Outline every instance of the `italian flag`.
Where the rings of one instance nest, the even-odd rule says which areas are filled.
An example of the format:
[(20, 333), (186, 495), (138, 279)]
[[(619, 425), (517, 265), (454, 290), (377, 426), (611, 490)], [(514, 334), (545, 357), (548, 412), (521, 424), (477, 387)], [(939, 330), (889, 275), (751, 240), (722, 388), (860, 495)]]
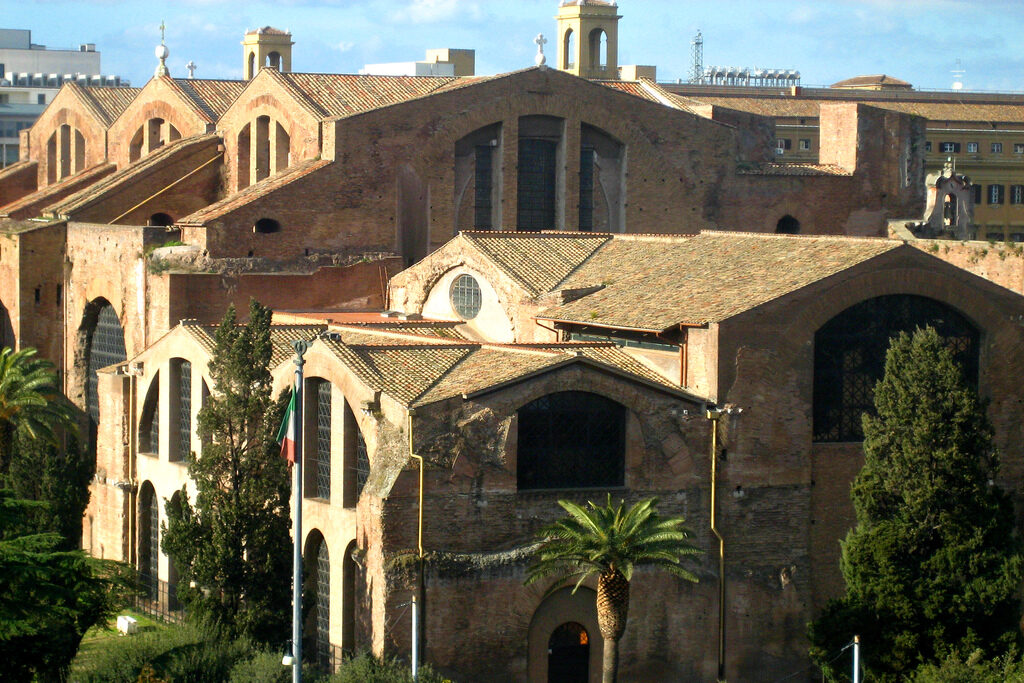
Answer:
[(289, 463), (294, 465), (296, 461), (296, 453), (295, 449), (297, 436), (297, 426), (296, 417), (297, 397), (298, 393), (293, 385), (289, 403), (277, 436), (277, 441), (281, 443), (281, 457), (285, 458)]

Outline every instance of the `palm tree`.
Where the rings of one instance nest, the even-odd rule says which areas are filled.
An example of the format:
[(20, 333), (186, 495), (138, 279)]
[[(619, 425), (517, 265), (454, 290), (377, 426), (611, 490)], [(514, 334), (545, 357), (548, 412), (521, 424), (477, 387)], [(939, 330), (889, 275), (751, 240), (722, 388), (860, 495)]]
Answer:
[(67, 427), (73, 425), (73, 412), (57, 385), (57, 377), (50, 362), (36, 357), (36, 349), (29, 347), (17, 351), (5, 346), (0, 352), (0, 474), (6, 472), (10, 460), (13, 438), (16, 433), (30, 438), (56, 443), (58, 427)]
[(691, 533), (682, 526), (685, 520), (681, 517), (660, 518), (655, 510), (657, 498), (640, 501), (627, 509), (624, 501), (613, 507), (610, 494), (606, 506), (598, 506), (591, 502), (584, 507), (565, 500), (558, 501), (569, 515), (540, 530), (541, 543), (526, 580), (527, 585), (552, 575), (557, 578), (548, 593), (559, 588), (567, 578), (578, 577), (573, 592), (590, 576), (598, 575), (597, 602), (598, 625), (604, 641), (603, 683), (616, 683), (618, 664), (618, 643), (625, 630), (628, 615), (630, 582), (635, 565), (654, 565), (695, 583), (698, 578), (681, 566), (683, 557), (701, 552), (687, 541)]

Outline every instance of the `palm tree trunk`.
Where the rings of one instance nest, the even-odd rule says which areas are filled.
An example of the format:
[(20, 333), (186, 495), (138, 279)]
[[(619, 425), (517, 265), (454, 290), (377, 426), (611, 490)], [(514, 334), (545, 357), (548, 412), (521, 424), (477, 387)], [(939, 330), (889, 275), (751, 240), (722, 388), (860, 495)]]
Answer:
[(602, 683), (616, 683), (617, 679), (618, 655), (618, 640), (605, 638), (604, 643), (602, 666)]

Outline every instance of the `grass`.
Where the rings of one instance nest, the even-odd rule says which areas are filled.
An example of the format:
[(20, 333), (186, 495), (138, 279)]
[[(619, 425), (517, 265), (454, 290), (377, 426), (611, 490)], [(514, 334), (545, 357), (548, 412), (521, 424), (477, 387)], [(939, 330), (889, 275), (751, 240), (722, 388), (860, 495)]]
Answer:
[[(89, 666), (98, 653), (103, 650), (105, 646), (110, 640), (129, 636), (123, 636), (116, 630), (116, 616), (103, 626), (99, 625), (95, 626), (86, 632), (76, 656), (72, 663), (71, 670), (71, 678), (73, 682), (75, 673)], [(170, 625), (137, 611), (129, 609), (120, 613), (137, 619), (138, 625), (138, 634), (161, 631), (170, 628)]]

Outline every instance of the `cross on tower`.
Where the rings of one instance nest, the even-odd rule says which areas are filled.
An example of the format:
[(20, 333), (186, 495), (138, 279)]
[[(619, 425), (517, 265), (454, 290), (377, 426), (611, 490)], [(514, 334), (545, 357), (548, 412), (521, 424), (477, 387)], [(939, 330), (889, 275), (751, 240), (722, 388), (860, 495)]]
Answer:
[(165, 25), (163, 19), (161, 22), (160, 28), (159, 26), (161, 33), (161, 44), (164, 44), (165, 40)]
[(188, 78), (190, 79), (194, 79), (194, 71), (196, 70), (197, 66), (191, 59), (185, 66), (189, 73)]
[(543, 34), (538, 34), (533, 42), (538, 46), (538, 51), (535, 57), (535, 63), (539, 66), (543, 66), (546, 62), (546, 58), (544, 54), (543, 47), (549, 41), (544, 38)]

